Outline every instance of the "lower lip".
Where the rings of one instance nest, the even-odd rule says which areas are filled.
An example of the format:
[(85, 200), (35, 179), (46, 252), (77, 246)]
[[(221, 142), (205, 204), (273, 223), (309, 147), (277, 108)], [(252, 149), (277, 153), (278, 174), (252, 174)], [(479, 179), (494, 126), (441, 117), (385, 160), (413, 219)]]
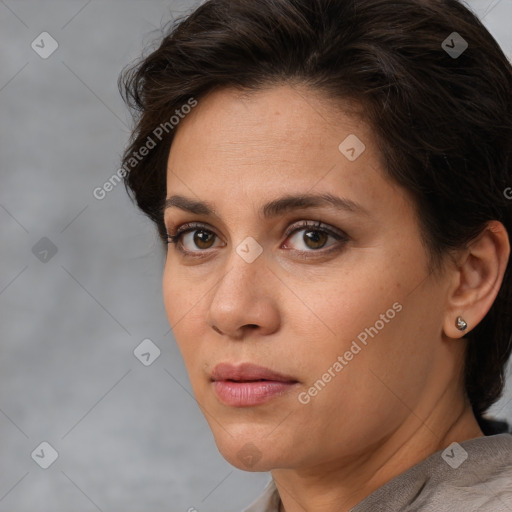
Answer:
[(297, 383), (293, 382), (269, 381), (237, 382), (232, 381), (214, 381), (212, 384), (217, 396), (224, 404), (237, 407), (252, 406), (264, 403), (290, 390)]

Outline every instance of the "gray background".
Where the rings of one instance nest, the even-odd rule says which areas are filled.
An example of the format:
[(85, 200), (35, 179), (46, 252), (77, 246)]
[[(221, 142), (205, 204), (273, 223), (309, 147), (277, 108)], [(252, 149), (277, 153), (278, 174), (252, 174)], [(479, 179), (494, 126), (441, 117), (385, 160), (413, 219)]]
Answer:
[[(90, 1), (0, 0), (0, 179), (0, 512), (179, 511), (239, 511), (257, 496), (268, 479), (268, 474), (248, 473), (233, 468), (219, 455), (208, 427), (190, 393), (190, 385), (167, 322), (161, 298), (162, 253), (153, 227), (130, 203), (121, 184), (100, 201), (91, 194), (118, 170), (120, 155), (129, 133), (130, 118), (117, 92), (116, 80), (122, 67), (138, 56), (148, 43), (155, 40), (162, 23), (187, 11), (194, 2), (146, 0), (94, 0)], [(477, 0), (469, 2), (508, 54), (512, 57), (512, 0)], [(147, 337), (161, 349), (161, 356), (146, 367), (133, 355), (133, 349)], [(42, 441), (49, 442), (60, 454), (56, 461), (45, 471), (30, 456)], [(48, 31), (60, 46), (48, 59), (42, 59), (30, 46), (43, 31)], [(509, 378), (508, 392), (493, 410), (498, 416), (512, 420), (512, 382)], [(45, 236), (58, 251), (52, 256), (48, 242), (32, 248)]]

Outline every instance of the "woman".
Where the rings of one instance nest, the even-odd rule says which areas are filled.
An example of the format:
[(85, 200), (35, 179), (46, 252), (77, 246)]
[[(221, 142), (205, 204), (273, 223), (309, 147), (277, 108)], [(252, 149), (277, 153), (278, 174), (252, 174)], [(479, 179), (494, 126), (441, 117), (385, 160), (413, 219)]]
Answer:
[(512, 164), (512, 67), (492, 37), (472, 13), (455, 0), (209, 0), (176, 24), (154, 52), (122, 76), (121, 83), (126, 100), (139, 111), (132, 141), (122, 160), (126, 183), (140, 208), (154, 221), (167, 250), (162, 286), (166, 311), (189, 374), (194, 394), (211, 428), (220, 452), (233, 466), (250, 471), (271, 471), (272, 479), (261, 498), (247, 511), (507, 511), (512, 510), (512, 435), (484, 416), (504, 387), (504, 368), (512, 348), (510, 247)]

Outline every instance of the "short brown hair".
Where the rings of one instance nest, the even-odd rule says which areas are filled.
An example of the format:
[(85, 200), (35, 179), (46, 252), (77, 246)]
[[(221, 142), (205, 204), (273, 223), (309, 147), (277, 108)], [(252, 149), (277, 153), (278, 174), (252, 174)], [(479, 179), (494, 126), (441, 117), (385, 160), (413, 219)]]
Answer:
[[(324, 93), (327, 99), (353, 99), (361, 106), (363, 118), (373, 129), (390, 178), (410, 192), (415, 199), (423, 238), (435, 263), (451, 249), (463, 247), (483, 231), (490, 219), (502, 221), (510, 237), (512, 226), (511, 200), (503, 192), (512, 185), (512, 66), (494, 39), (474, 14), (456, 0), (237, 0), (208, 0), (188, 16), (173, 23), (157, 49), (121, 75), (119, 84), (124, 98), (135, 111), (137, 121), (130, 144), (123, 156), (126, 186), (141, 209), (155, 222), (162, 240), (166, 240), (162, 208), (166, 193), (166, 166), (174, 131), (170, 128), (143, 160), (129, 160), (163, 123), (193, 97), (198, 100), (210, 91), (227, 86), (250, 90), (288, 82), (300, 83)], [(509, 263), (499, 294), (484, 320), (466, 335), (468, 347), (465, 365), (466, 392), (478, 419), (501, 395), (504, 384), (504, 369), (512, 349), (512, 279)], [(465, 49), (459, 56), (447, 50), (456, 46)]]

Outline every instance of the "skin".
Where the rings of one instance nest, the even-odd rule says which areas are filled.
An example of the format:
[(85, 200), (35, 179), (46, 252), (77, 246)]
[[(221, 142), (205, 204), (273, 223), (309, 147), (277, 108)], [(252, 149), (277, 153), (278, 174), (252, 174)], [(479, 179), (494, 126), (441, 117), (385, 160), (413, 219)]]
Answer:
[[(184, 248), (201, 257), (182, 254), (174, 244), (169, 245), (163, 279), (163, 294), (167, 315), (183, 357), (196, 398), (210, 426), (221, 454), (232, 464), (247, 471), (272, 471), (286, 512), (345, 512), (387, 481), (451, 443), (482, 436), (462, 388), (462, 366), (466, 343), (454, 320), (461, 314), (471, 330), (485, 315), (499, 291), (510, 250), (506, 232), (501, 224), (493, 221), (473, 244), (447, 258), (440, 272), (428, 272), (428, 254), (422, 241), (413, 203), (407, 192), (386, 178), (371, 129), (357, 117), (344, 113), (347, 109), (302, 86), (281, 85), (246, 94), (228, 88), (207, 95), (179, 125), (168, 159), (167, 196), (181, 194), (193, 200), (210, 202), (219, 217), (187, 212), (175, 206), (165, 210), (165, 224), (170, 235), (186, 222), (199, 222), (212, 233), (207, 244), (196, 245), (193, 232), (181, 237)], [(294, 377), (299, 382), (291, 391), (254, 407), (230, 407), (220, 402), (213, 391), (209, 376), (213, 367), (220, 362), (251, 362)], [(362, 211), (343, 211), (327, 206), (288, 211), (268, 220), (261, 215), (262, 205), (287, 194), (328, 193), (357, 202)], [(374, 324), (396, 302), (403, 307), (307, 405), (297, 400), (347, 351), (360, 332)], [(350, 134), (355, 134), (367, 147), (355, 161), (349, 161), (337, 147)], [(319, 221), (346, 234), (345, 242), (299, 226), (300, 221)], [(235, 249), (249, 236), (256, 240), (264, 251), (250, 264)], [(324, 246), (308, 244), (303, 235), (312, 231), (324, 241)], [(248, 451), (254, 456), (250, 467), (239, 455)], [(286, 228), (296, 225), (299, 230), (287, 237)]]

